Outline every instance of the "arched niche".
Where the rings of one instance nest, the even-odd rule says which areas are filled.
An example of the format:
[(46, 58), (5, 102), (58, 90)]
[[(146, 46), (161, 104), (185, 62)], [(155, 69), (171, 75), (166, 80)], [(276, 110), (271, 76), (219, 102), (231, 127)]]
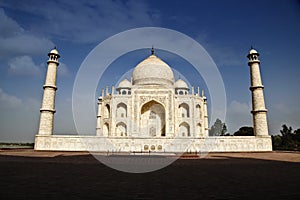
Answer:
[(184, 122), (180, 124), (179, 127), (179, 136), (186, 137), (192, 136), (190, 134), (190, 127), (188, 123), (186, 122)]
[(201, 136), (202, 135), (202, 131), (201, 128), (202, 128), (200, 123), (197, 123), (196, 128), (196, 134), (200, 135)]
[(200, 104), (197, 104), (196, 107), (196, 118), (200, 118), (201, 120), (202, 115), (201, 108)]
[(189, 106), (189, 105), (185, 103), (181, 103), (179, 106), (179, 110), (181, 114), (181, 117), (184, 118), (189, 118), (190, 117)]
[(103, 127), (103, 135), (105, 136), (109, 136), (110, 135), (109, 130), (109, 124), (107, 123), (105, 123)]
[(141, 107), (141, 111), (140, 126), (141, 135), (146, 136), (154, 137), (159, 136), (164, 136), (166, 135), (165, 126), (165, 109), (163, 105), (153, 100), (146, 103)]
[(117, 109), (116, 113), (117, 112), (116, 114), (117, 118), (126, 118), (127, 116), (127, 105), (124, 103), (120, 103), (117, 105)]
[(110, 116), (110, 108), (109, 104), (106, 104), (104, 107), (104, 118), (109, 118)]
[(117, 136), (127, 136), (127, 127), (125, 123), (121, 122), (118, 122), (120, 123), (117, 123), (116, 128), (116, 132)]

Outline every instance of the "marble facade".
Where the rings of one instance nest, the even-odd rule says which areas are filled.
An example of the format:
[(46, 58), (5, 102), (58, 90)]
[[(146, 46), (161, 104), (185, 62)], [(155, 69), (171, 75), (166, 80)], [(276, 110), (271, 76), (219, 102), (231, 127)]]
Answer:
[(206, 98), (201, 90), (194, 91), (194, 87), (189, 88), (186, 82), (180, 79), (175, 80), (173, 72), (170, 66), (155, 55), (153, 48), (151, 55), (136, 66), (130, 80), (125, 79), (120, 82), (116, 89), (103, 91), (98, 100), (98, 108), (96, 130), (96, 136), (64, 135), (53, 135), (53, 119), (55, 111), (56, 72), (59, 55), (56, 49), (49, 52), (48, 70), (44, 87), (44, 95), (41, 113), (39, 133), (35, 136), (35, 150), (68, 151), (122, 152), (132, 153), (137, 152), (143, 153), (150, 152), (171, 152), (175, 153), (190, 152), (241, 152), (264, 151), (272, 151), (272, 143), (269, 135), (263, 93), (263, 87), (260, 75), (258, 53), (252, 49), (248, 56), (249, 60), (251, 84), (250, 89), (252, 93), (254, 136), (216, 136), (212, 137), (208, 135), (209, 129), (208, 125), (207, 102)]

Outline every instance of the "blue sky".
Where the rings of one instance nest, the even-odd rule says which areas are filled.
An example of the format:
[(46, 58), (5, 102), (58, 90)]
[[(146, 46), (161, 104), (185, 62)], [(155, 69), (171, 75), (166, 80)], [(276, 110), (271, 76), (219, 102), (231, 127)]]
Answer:
[[(58, 76), (58, 87), (56, 103), (55, 126), (55, 133), (76, 133), (72, 116), (72, 88), (77, 71), (88, 53), (103, 40), (122, 31), (134, 28), (151, 26), (168, 28), (184, 33), (199, 42), (207, 51), (216, 63), (224, 81), (227, 98), (227, 110), (226, 123), (231, 134), (243, 125), (252, 125), (250, 112), (251, 108), (251, 98), (249, 88), (249, 69), (246, 56), (251, 44), (260, 52), (262, 78), (264, 86), (270, 133), (278, 134), (282, 124), (286, 123), (294, 128), (300, 128), (300, 96), (299, 92), (300, 74), (299, 58), (300, 48), (300, 2), (291, 0), (249, 1), (228, 0), (196, 1), (189, 0), (183, 1), (160, 1), (156, 0), (148, 1), (37, 1), (28, 0), (24, 1), (7, 0), (0, 2), (0, 141), (33, 141), (34, 136), (37, 132), (39, 119), (39, 110), (41, 103), (46, 67), (47, 53), (56, 45), (61, 55)], [(112, 64), (99, 84), (99, 91), (105, 84), (113, 85), (124, 73), (150, 54), (148, 50), (140, 50), (121, 57)], [(172, 54), (157, 50), (158, 55), (187, 78), (191, 84), (206, 87), (201, 78), (194, 76), (193, 69), (188, 63)]]

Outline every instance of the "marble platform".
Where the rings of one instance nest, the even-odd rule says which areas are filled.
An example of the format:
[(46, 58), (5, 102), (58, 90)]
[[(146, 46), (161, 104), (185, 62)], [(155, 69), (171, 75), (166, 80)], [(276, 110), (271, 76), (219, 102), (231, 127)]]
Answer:
[(159, 153), (168, 152), (180, 153), (181, 152), (261, 152), (272, 151), (272, 142), (270, 136), (222, 136), (199, 138), (194, 137), (184, 138), (168, 138), (164, 137), (156, 138), (150, 138), (110, 137), (90, 136), (68, 135), (36, 135), (35, 140), (35, 150), (54, 151), (80, 151), (103, 152), (138, 152), (142, 153), (153, 152)]

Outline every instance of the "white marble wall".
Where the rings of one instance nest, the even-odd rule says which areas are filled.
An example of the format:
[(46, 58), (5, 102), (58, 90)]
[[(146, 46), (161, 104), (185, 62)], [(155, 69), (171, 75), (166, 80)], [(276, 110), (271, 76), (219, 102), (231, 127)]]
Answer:
[[(97, 136), (117, 136), (115, 131), (117, 124), (121, 122), (127, 125), (127, 136), (144, 137), (147, 135), (141, 135), (142, 131), (141, 130), (141, 108), (147, 103), (153, 100), (162, 105), (165, 111), (165, 117), (164, 121), (166, 129), (166, 136), (172, 137), (174, 136), (178, 136), (180, 124), (184, 123), (188, 124), (193, 137), (208, 136), (208, 126), (207, 105), (205, 101), (204, 102), (205, 97), (201, 97), (199, 93), (197, 94), (175, 95), (175, 88), (161, 88), (161, 86), (148, 86), (143, 88), (137, 87), (138, 88), (133, 87), (131, 95), (125, 94), (126, 95), (112, 93), (102, 96), (98, 103), (97, 128)], [(117, 110), (117, 106), (121, 103), (125, 104), (127, 109), (127, 115), (123, 118), (116, 117)], [(182, 104), (187, 104), (189, 116), (182, 117), (182, 112), (179, 107)], [(108, 117), (106, 113), (108, 113), (106, 106), (109, 105), (109, 110), (110, 116)], [(109, 133), (105, 132), (107, 124), (109, 127)], [(195, 108), (199, 104), (199, 111)], [(199, 123), (200, 127), (197, 127)]]
[[(67, 151), (82, 151), (111, 152), (185, 152), (239, 152), (272, 151), (272, 144), (270, 136), (259, 137), (251, 136), (224, 136), (201, 138), (191, 137), (193, 138), (137, 138), (133, 139), (129, 138), (113, 137), (108, 138), (96, 136), (78, 136), (56, 135), (36, 135), (35, 142), (35, 150)], [(147, 144), (148, 149), (144, 149)]]

